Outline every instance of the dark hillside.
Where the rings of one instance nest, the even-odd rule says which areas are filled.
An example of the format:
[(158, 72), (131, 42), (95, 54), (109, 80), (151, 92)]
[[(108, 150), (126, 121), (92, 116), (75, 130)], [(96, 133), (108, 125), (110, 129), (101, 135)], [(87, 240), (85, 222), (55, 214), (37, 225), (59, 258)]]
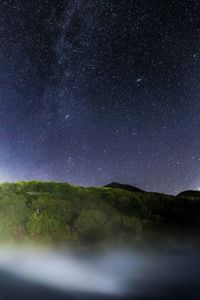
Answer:
[(113, 182), (107, 185), (105, 185), (105, 187), (123, 189), (128, 191), (137, 192), (144, 192), (144, 191), (136, 187), (130, 185), (117, 183), (118, 182)]
[(200, 202), (197, 198), (192, 200), (186, 197), (181, 198), (155, 193), (133, 192), (118, 188), (107, 187), (103, 188), (86, 188), (70, 185), (66, 183), (44, 182), (31, 181), (33, 182), (4, 183), (0, 185), (0, 238), (2, 242), (13, 241), (28, 241), (33, 240), (38, 242), (59, 244), (68, 243), (79, 245), (114, 243), (143, 245), (157, 247), (164, 242), (167, 246), (174, 247), (180, 243), (188, 242), (198, 244), (200, 241), (199, 233), (200, 229)]
[(200, 198), (200, 191), (193, 190), (189, 190), (187, 191), (182, 192), (176, 196), (180, 197), (187, 197)]

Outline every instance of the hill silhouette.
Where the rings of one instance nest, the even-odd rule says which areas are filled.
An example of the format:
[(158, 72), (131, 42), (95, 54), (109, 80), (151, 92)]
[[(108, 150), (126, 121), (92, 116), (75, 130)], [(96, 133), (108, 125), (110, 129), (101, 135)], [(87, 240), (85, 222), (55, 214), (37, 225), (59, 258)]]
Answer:
[(135, 193), (140, 192), (144, 192), (144, 191), (138, 188), (131, 185), (118, 183), (119, 182), (112, 182), (112, 183), (105, 185), (105, 187), (114, 188), (118, 188), (123, 189), (128, 191), (137, 192)]
[(177, 196), (182, 197), (187, 197), (200, 198), (200, 191), (194, 190), (186, 190), (188, 191), (184, 191), (178, 194)]

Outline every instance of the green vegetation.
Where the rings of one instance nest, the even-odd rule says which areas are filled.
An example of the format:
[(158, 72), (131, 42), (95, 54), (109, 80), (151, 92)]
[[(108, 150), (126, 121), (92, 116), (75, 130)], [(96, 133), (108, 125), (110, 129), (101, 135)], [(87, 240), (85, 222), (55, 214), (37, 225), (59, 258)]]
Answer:
[(199, 232), (200, 226), (200, 198), (176, 197), (153, 193), (136, 193), (120, 189), (104, 188), (85, 188), (70, 185), (66, 183), (44, 182), (31, 181), (30, 182), (5, 183), (0, 185), (0, 239), (2, 242), (13, 241), (28, 241), (32, 240), (37, 242), (62, 244), (69, 243), (80, 245), (96, 244), (108, 242), (119, 243), (132, 243), (140, 245), (153, 246), (157, 246), (163, 242), (169, 246), (177, 245), (177, 243), (188, 241), (198, 244), (200, 240)]

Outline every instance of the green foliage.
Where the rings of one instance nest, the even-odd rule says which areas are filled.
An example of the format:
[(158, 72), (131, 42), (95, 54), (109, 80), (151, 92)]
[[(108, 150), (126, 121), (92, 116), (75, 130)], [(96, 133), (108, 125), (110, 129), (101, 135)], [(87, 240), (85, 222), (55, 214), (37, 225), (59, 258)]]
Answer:
[(6, 193), (2, 192), (0, 194), (0, 236), (1, 240), (14, 239), (21, 239), (25, 237), (25, 233), (26, 225), (31, 214), (31, 210), (27, 207), (26, 202), (26, 198), (22, 195), (18, 195), (14, 193), (13, 194), (12, 188), (10, 193)]
[(29, 182), (5, 183), (0, 185), (0, 241), (20, 240), (34, 239), (32, 240), (54, 243), (95, 243), (110, 240), (119, 242), (156, 243), (162, 238), (169, 242), (177, 240), (182, 236), (195, 236), (197, 241), (199, 239), (198, 234), (200, 226), (200, 199), (180, 198), (154, 193), (136, 193), (120, 189), (104, 188), (82, 188), (63, 183), (31, 181)]
[(97, 241), (100, 239), (105, 238), (106, 234), (106, 225), (108, 221), (105, 213), (99, 210), (91, 209), (89, 210), (85, 209), (83, 210), (82, 210), (80, 215), (76, 223), (76, 233), (78, 240), (83, 241)]

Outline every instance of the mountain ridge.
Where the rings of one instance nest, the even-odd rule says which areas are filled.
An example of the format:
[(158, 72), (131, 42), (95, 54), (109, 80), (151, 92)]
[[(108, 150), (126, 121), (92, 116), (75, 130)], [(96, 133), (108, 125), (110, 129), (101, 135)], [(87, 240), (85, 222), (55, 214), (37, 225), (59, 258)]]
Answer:
[(188, 190), (184, 191), (178, 194), (177, 197), (187, 197), (200, 198), (200, 191), (196, 190)]
[(128, 191), (137, 192), (135, 193), (139, 192), (143, 192), (141, 193), (147, 192), (139, 188), (132, 185), (119, 183), (117, 182), (112, 182), (108, 184), (103, 187), (114, 188), (116, 188), (123, 189)]

